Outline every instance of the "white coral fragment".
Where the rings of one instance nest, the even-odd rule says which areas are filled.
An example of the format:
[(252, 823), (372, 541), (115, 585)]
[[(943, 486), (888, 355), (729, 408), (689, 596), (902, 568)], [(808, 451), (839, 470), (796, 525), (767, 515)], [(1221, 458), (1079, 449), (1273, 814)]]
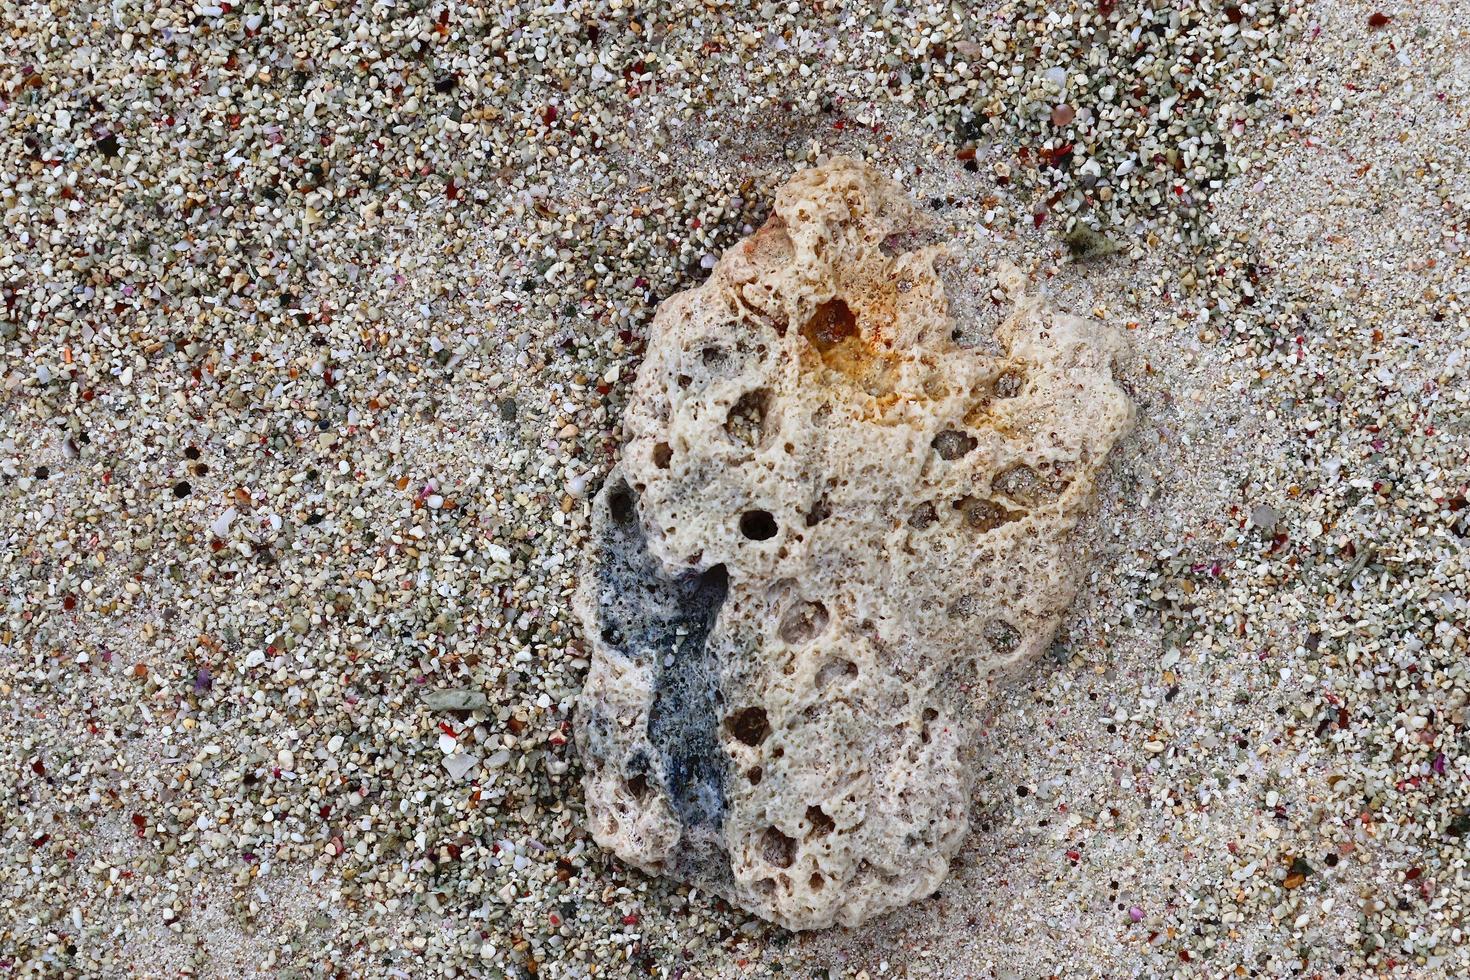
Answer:
[[(935, 268), (942, 246), (903, 247), (921, 218), (899, 187), (860, 163), (841, 158), (798, 174), (779, 192), (771, 220), (721, 258), (706, 282), (661, 304), (627, 414), (622, 461), (596, 499), (597, 548), (579, 599), (594, 661), (578, 710), (590, 825), (596, 840), (637, 866), (693, 881), (791, 929), (855, 924), (935, 891), (966, 831), (980, 706), (1007, 671), (1044, 651), (1074, 593), (1076, 574), (1062, 553), (1110, 449), (1131, 425), (1133, 406), (1112, 375), (1121, 340), (1115, 331), (1021, 296), (987, 347), (962, 344)], [(1018, 273), (996, 270), (1013, 296), (1021, 291)]]

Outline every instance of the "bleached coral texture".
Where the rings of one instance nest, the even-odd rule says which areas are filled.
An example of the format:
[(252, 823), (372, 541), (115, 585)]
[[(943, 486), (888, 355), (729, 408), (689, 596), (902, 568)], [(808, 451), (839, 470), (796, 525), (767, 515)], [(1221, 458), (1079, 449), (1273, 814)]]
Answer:
[(1112, 373), (1122, 342), (1111, 328), (1048, 308), (1009, 268), (997, 271), (1015, 306), (983, 345), (951, 317), (937, 269), (943, 246), (905, 247), (925, 221), (899, 187), (858, 162), (840, 158), (795, 175), (778, 193), (773, 217), (723, 257), (707, 281), (660, 304), (627, 414), (622, 458), (595, 501), (596, 546), (578, 599), (594, 660), (577, 712), (590, 827), (597, 841), (639, 868), (688, 880), (792, 929), (854, 924), (934, 892), (967, 830), (980, 707), (1003, 677), (1047, 648), (1075, 591), (1076, 571), (1063, 553), (1109, 450), (1131, 425), (1133, 407)]

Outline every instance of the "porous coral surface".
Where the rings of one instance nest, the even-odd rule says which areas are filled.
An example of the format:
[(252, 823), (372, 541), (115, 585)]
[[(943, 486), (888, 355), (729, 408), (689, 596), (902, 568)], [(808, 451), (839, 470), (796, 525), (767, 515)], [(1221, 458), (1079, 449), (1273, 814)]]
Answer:
[(966, 832), (978, 722), (994, 686), (1046, 648), (1075, 592), (1076, 565), (1065, 552), (1069, 534), (1089, 503), (1096, 473), (1134, 418), (1131, 401), (1112, 376), (1122, 340), (1107, 326), (1048, 308), (1008, 266), (990, 271), (1011, 312), (990, 332), (952, 318), (937, 265), (959, 260), (927, 237), (925, 223), (899, 186), (858, 162), (841, 157), (795, 175), (777, 194), (774, 213), (760, 229), (725, 255), (706, 282), (661, 304), (625, 421), (623, 456), (598, 498), (593, 517), (598, 548), (583, 586), (583, 616), (595, 656), (578, 715), (591, 829), (600, 842), (642, 869), (688, 879), (790, 928), (851, 925), (935, 891)]

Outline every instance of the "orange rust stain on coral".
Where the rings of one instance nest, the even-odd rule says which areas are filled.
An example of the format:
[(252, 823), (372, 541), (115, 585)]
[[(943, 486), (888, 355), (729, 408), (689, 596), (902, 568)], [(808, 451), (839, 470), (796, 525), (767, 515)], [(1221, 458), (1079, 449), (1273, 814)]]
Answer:
[(751, 236), (742, 245), (745, 256), (760, 266), (778, 266), (789, 262), (795, 248), (786, 230), (786, 222), (778, 216), (774, 216), (769, 219)]
[(964, 425), (971, 428), (995, 428), (996, 420), (992, 418), (992, 410), (993, 402), (987, 391), (975, 402), (963, 418)]
[(787, 325), (779, 302), (769, 286), (762, 287), (761, 282), (768, 273), (790, 263), (794, 248), (786, 229), (786, 223), (778, 216), (773, 216), (740, 246), (738, 260), (726, 270), (733, 287), (730, 292), (737, 316), (747, 317), (752, 324), (771, 326), (780, 337), (785, 335)]
[[(898, 357), (886, 348), (890, 345), (882, 339), (882, 333), (870, 317), (865, 315), (866, 330), (860, 329), (857, 315), (842, 298), (834, 298), (819, 305), (810, 318), (802, 326), (801, 333), (817, 356), (822, 367), (878, 400), (877, 408), (881, 412), (898, 400), (894, 392)], [(824, 379), (824, 372), (818, 372), (818, 377)]]
[(833, 351), (845, 341), (859, 336), (856, 316), (842, 298), (834, 298), (818, 305), (812, 316), (801, 329), (802, 336), (825, 356)]

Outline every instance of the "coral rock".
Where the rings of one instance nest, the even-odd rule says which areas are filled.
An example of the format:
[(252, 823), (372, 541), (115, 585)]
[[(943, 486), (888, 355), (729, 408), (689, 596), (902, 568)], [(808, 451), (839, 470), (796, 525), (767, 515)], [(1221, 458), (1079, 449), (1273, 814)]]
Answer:
[(1046, 649), (1076, 588), (1067, 543), (1109, 450), (1132, 422), (1132, 404), (1112, 376), (1121, 341), (1115, 332), (1023, 296), (1017, 272), (999, 272), (1016, 305), (983, 343), (971, 340), (951, 313), (936, 267), (942, 246), (903, 247), (922, 218), (898, 186), (857, 162), (840, 158), (797, 174), (778, 194), (773, 217), (723, 257), (705, 283), (661, 303), (626, 416), (623, 455), (594, 502), (595, 549), (578, 600), (593, 659), (577, 714), (590, 828), (597, 841), (643, 870), (684, 879), (792, 929), (855, 923), (934, 892), (966, 832), (980, 709), (1002, 678)]

